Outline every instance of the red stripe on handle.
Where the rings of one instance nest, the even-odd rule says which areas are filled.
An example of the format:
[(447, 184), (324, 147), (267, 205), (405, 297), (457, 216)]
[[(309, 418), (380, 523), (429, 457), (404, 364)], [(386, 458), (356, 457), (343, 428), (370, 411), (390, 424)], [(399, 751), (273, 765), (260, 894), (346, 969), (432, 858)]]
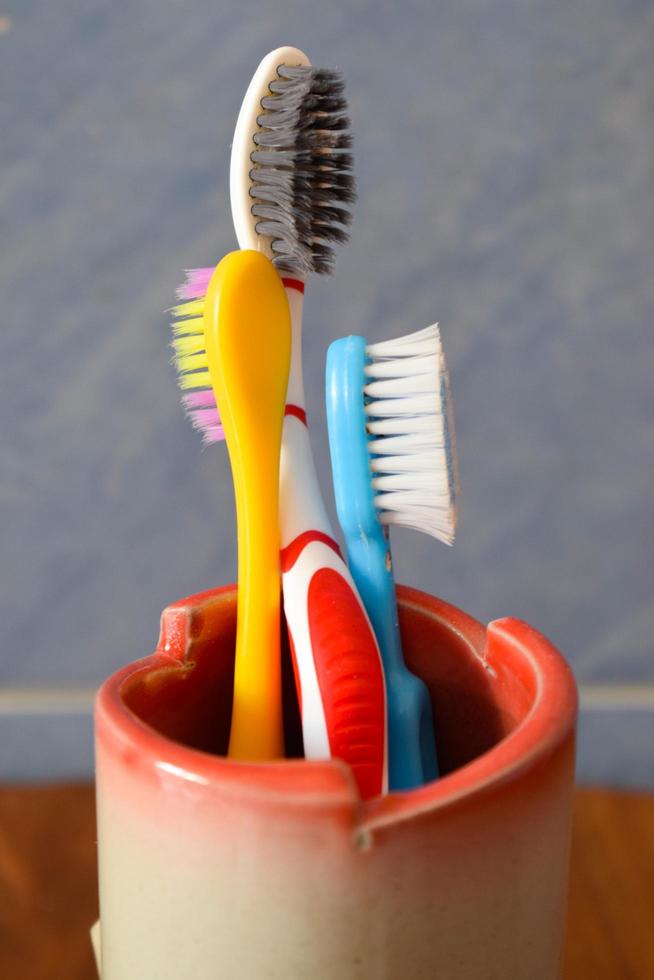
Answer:
[(306, 426), (308, 426), (307, 415), (305, 409), (295, 404), (286, 404), (284, 414), (286, 416), (292, 416), (297, 418)]
[(374, 635), (358, 600), (347, 580), (334, 569), (322, 568), (315, 572), (310, 582), (307, 597), (309, 627), (314, 660), (332, 756), (343, 760), (351, 766), (362, 798), (369, 799), (381, 793), (384, 785), (385, 753), (385, 689), (380, 657)]
[(283, 285), (287, 288), (294, 289), (304, 295), (305, 289), (305, 285), (303, 281), (297, 279), (286, 277), (282, 277), (282, 281)]
[(318, 541), (324, 543), (334, 551), (342, 558), (339, 546), (335, 540), (325, 533), (317, 530), (309, 530), (299, 535), (287, 546), (281, 550), (280, 555), (281, 568), (283, 573), (290, 571), (306, 546), (313, 541)]

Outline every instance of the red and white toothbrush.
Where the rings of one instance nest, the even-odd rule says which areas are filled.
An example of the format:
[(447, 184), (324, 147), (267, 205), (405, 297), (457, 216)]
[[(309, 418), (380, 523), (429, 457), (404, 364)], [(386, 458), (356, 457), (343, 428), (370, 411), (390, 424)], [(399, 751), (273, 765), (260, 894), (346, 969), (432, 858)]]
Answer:
[(313, 68), (299, 49), (284, 47), (266, 56), (255, 73), (245, 96), (234, 134), (230, 176), (232, 213), (240, 247), (263, 251), (272, 259), (286, 288), (292, 320), (292, 354), (282, 441), (280, 477), (280, 527), (283, 594), (301, 711), (305, 756), (310, 759), (338, 757), (350, 765), (364, 800), (387, 791), (387, 741), (384, 675), (377, 640), (332, 531), (318, 483), (307, 426), (302, 367), (302, 317), (305, 279), (310, 272), (331, 272), (334, 241), (345, 241), (353, 185), (342, 81), (338, 72)]

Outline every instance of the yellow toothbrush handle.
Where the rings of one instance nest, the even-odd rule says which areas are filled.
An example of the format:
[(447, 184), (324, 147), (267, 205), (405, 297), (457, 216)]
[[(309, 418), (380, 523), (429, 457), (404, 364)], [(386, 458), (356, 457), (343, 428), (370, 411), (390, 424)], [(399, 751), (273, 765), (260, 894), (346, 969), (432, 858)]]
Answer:
[(246, 250), (228, 254), (217, 266), (207, 291), (204, 331), (210, 373), (230, 456), (235, 494), (238, 531), (238, 589), (234, 692), (229, 755), (240, 759), (261, 760), (284, 757), (281, 685), (279, 533), (278, 512), (280, 447), (291, 352), (291, 321), (285, 289), (270, 260), (260, 253)]

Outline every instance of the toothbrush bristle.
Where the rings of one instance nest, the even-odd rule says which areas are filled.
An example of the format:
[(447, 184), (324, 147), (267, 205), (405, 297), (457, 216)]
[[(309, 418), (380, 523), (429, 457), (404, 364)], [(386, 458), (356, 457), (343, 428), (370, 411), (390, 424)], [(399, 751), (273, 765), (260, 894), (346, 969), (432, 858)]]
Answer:
[(177, 289), (177, 296), (180, 301), (172, 310), (173, 318), (172, 326), (174, 338), (172, 342), (174, 353), (173, 360), (178, 372), (178, 385), (183, 390), (182, 403), (194, 427), (201, 432), (205, 444), (222, 441), (225, 437), (208, 368), (204, 339), (203, 317), (204, 311), (204, 300), (213, 268), (187, 270), (185, 283)]
[(385, 525), (397, 524), (414, 528), (431, 535), (448, 544), (452, 544), (456, 528), (459, 483), (449, 379), (437, 324), (408, 336), (367, 346), (366, 383), (364, 387), (365, 407), (374, 499), (380, 521)]
[(189, 392), (182, 397), (182, 403), (187, 410), (192, 411), (199, 409), (212, 408), (216, 408), (215, 396), (213, 390), (205, 389), (203, 390)]
[(351, 215), (350, 208), (356, 197), (352, 167), (350, 124), (342, 74), (339, 70), (300, 66), (279, 65), (277, 72), (278, 78), (270, 83), (270, 94), (261, 100), (262, 112), (257, 119), (258, 129), (254, 136), (256, 148), (250, 156), (254, 166), (250, 173), (251, 180), (252, 214), (258, 218), (257, 232), (272, 239), (273, 262), (279, 271), (305, 278), (310, 272), (331, 273), (334, 265), (334, 243), (347, 241)]
[(184, 283), (179, 286), (176, 292), (177, 297), (181, 300), (189, 300), (197, 298), (203, 298), (206, 294), (209, 283), (214, 270), (213, 267), (198, 268), (186, 270), (186, 279)]

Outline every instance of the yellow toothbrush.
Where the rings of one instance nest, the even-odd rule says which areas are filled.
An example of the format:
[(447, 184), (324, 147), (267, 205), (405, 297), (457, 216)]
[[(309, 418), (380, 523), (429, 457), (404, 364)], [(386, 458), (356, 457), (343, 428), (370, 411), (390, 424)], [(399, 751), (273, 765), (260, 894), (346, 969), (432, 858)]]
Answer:
[(284, 757), (281, 685), (280, 636), (280, 593), (278, 496), (281, 437), (291, 349), (291, 327), (288, 300), (282, 283), (270, 260), (257, 251), (243, 250), (228, 254), (217, 266), (209, 283), (203, 307), (193, 310), (203, 316), (178, 323), (177, 332), (186, 343), (178, 358), (182, 388), (199, 390), (212, 385), (228, 448), (234, 484), (238, 534), (238, 589), (234, 692), (229, 755), (239, 759), (260, 760)]

